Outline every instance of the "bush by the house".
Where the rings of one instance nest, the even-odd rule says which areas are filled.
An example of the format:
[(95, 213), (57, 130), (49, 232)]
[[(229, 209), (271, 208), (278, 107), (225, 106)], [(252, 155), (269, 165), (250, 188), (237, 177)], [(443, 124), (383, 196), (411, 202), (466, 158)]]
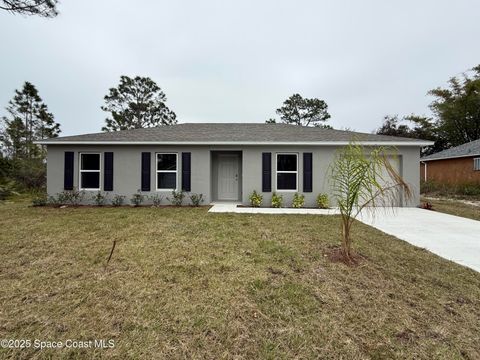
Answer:
[(263, 199), (263, 197), (262, 195), (257, 193), (255, 189), (252, 194), (249, 197), (250, 205), (253, 207), (260, 207), (262, 203)]
[(121, 206), (123, 205), (125, 198), (125, 196), (123, 195), (118, 195), (118, 194), (114, 196), (112, 200), (112, 205), (116, 207)]
[[(54, 205), (67, 205), (78, 206), (83, 200), (85, 195), (85, 191), (79, 191), (79, 190), (75, 188), (72, 190), (65, 190), (57, 194), (56, 199), (51, 199)], [(53, 198), (55, 197), (50, 197)]]
[(324, 193), (319, 193), (316, 200), (318, 208), (323, 209), (328, 209), (329, 207), (329, 200), (328, 195)]
[(131, 204), (135, 207), (137, 207), (141, 205), (143, 203), (144, 199), (144, 195), (140, 193), (140, 191), (136, 192), (138, 193), (133, 194), (130, 200)]
[(433, 210), (433, 206), (432, 203), (428, 202), (424, 202), (419, 206), (423, 209), (428, 210)]
[(196, 207), (200, 206), (201, 202), (202, 204), (204, 200), (203, 198), (203, 194), (194, 194), (196, 193), (189, 195), (192, 205)]
[(303, 194), (295, 193), (293, 197), (292, 203), (292, 207), (295, 208), (301, 208), (303, 207), (305, 202), (305, 198)]
[(152, 196), (151, 195), (152, 205), (154, 207), (158, 207), (161, 205), (161, 201), (162, 203), (164, 197), (162, 195), (156, 194)]
[(167, 198), (173, 205), (177, 206), (181, 206), (185, 195), (184, 191), (172, 191), (171, 196), (172, 196), (171, 198)]
[(283, 204), (283, 196), (278, 194), (274, 192), (272, 195), (271, 204), (272, 207), (275, 208), (281, 208)]
[(37, 207), (46, 206), (48, 202), (48, 198), (46, 194), (37, 194), (39, 195), (35, 195), (32, 199), (32, 206)]
[(61, 206), (62, 204), (59, 199), (57, 194), (57, 196), (49, 196), (47, 199), (47, 205), (55, 207)]
[(97, 206), (101, 206), (105, 205), (107, 198), (106, 194), (102, 193), (103, 192), (99, 191), (94, 195), (93, 194), (93, 199), (94, 201)]

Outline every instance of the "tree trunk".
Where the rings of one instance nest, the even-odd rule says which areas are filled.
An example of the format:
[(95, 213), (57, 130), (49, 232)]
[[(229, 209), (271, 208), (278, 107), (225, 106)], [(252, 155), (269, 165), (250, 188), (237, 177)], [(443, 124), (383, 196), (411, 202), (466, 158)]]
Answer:
[(347, 218), (342, 221), (342, 254), (344, 258), (345, 262), (350, 263), (353, 261), (352, 255), (351, 244), (351, 240), (350, 233), (351, 223), (350, 219)]

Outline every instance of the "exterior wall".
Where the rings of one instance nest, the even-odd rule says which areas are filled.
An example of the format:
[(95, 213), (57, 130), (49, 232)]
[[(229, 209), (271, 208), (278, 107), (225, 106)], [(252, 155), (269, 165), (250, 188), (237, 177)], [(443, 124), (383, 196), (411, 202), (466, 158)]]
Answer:
[[(141, 152), (152, 152), (151, 171), (151, 191), (141, 193), (148, 196), (156, 194), (167, 196), (171, 195), (171, 191), (156, 191), (155, 153), (162, 152), (178, 153), (177, 162), (177, 186), (181, 188), (181, 152), (191, 152), (191, 184), (193, 193), (203, 193), (206, 204), (210, 203), (210, 150), (206, 147), (185, 147), (163, 146), (81, 146), (77, 145), (67, 146), (54, 146), (50, 145), (47, 149), (47, 191), (50, 196), (63, 191), (64, 177), (64, 151), (74, 151), (74, 187), (79, 189), (79, 154), (83, 152), (102, 153), (101, 160), (103, 162), (103, 152), (110, 151), (114, 153), (114, 162), (113, 191), (108, 193), (110, 200), (115, 194), (126, 195), (125, 203), (129, 203), (129, 198), (141, 188)], [(97, 191), (87, 191), (86, 198), (90, 198)], [(103, 164), (101, 174), (101, 187), (103, 190)], [(165, 198), (164, 203), (168, 204)]]
[[(53, 195), (63, 191), (64, 171), (64, 151), (75, 151), (75, 165), (74, 187), (78, 188), (79, 182), (79, 152), (99, 152), (110, 151), (114, 152), (114, 191), (109, 194), (110, 199), (114, 194), (127, 195), (126, 202), (140, 188), (141, 172), (141, 152), (152, 152), (151, 177), (151, 191), (142, 193), (146, 195), (161, 194), (168, 197), (171, 193), (167, 191), (155, 191), (156, 183), (155, 159), (154, 154), (158, 152), (178, 152), (178, 166), (177, 185), (181, 187), (181, 152), (191, 152), (191, 193), (203, 193), (206, 205), (212, 201), (212, 178), (211, 151), (241, 151), (241, 198), (243, 203), (247, 204), (249, 195), (254, 190), (261, 193), (262, 187), (262, 152), (272, 152), (272, 189), (283, 196), (285, 205), (290, 205), (295, 191), (276, 191), (276, 153), (298, 153), (298, 174), (297, 185), (299, 193), (303, 193), (303, 163), (302, 152), (313, 152), (313, 191), (305, 194), (305, 206), (316, 206), (316, 195), (322, 192), (331, 195), (328, 180), (328, 169), (338, 147), (330, 146), (245, 146), (241, 147), (225, 146), (140, 146), (133, 145), (123, 146), (106, 145), (102, 146), (72, 145), (48, 145), (47, 177), (47, 190), (49, 195)], [(413, 198), (404, 206), (417, 206), (419, 202), (419, 148), (415, 146), (406, 146), (397, 149), (400, 161), (400, 173), (411, 186), (413, 191)], [(270, 203), (272, 193), (263, 193), (265, 206)], [(100, 181), (103, 189), (103, 173)]]
[[(433, 181), (444, 184), (455, 185), (475, 183), (480, 184), (480, 171), (474, 171), (474, 157), (465, 157), (459, 158), (437, 160), (432, 160), (427, 162), (426, 181)], [(425, 179), (425, 167), (424, 163), (420, 163), (420, 177), (423, 182)]]
[[(262, 161), (261, 152), (272, 152), (272, 192), (275, 191), (279, 194), (283, 195), (284, 203), (290, 206), (295, 192), (276, 191), (276, 153), (282, 153), (287, 152), (298, 153), (298, 192), (305, 194), (305, 206), (316, 206), (316, 198), (319, 193), (327, 193), (331, 199), (332, 195), (328, 179), (328, 175), (329, 167), (334, 157), (338, 147), (330, 146), (298, 146), (290, 147), (282, 146), (278, 147), (274, 146), (253, 146), (247, 147), (243, 150), (243, 193), (242, 202), (246, 204), (250, 193), (254, 190), (261, 191)], [(400, 172), (404, 179), (411, 185), (413, 194), (412, 199), (404, 206), (417, 206), (419, 203), (419, 178), (417, 165), (419, 160), (420, 150), (418, 147), (402, 147), (397, 150), (400, 162)], [(313, 152), (313, 187), (311, 193), (303, 193), (303, 167), (302, 152)], [(272, 193), (261, 193), (264, 197), (264, 204), (270, 204)]]

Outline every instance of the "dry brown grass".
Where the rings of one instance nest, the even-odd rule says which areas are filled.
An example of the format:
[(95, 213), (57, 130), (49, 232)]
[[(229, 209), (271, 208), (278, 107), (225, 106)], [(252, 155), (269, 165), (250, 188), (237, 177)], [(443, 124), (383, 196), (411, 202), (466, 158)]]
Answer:
[(431, 203), (434, 211), (436, 211), (458, 216), (480, 221), (480, 206), (468, 204), (459, 200), (449, 199), (422, 198), (422, 201)]
[[(24, 203), (0, 204), (0, 338), (13, 338), (53, 340), (80, 339), (115, 339), (116, 345), (113, 349), (12, 350), (0, 349), (1, 358), (227, 358), (247, 359), (258, 358), (425, 358), (480, 358), (480, 274), (450, 262), (362, 224), (357, 224), (353, 233), (357, 248), (366, 259), (354, 268), (331, 262), (325, 256), (325, 250), (338, 243), (340, 226), (337, 216), (210, 214), (204, 208), (166, 209), (142, 208), (30, 208)], [(103, 268), (113, 240), (119, 241), (108, 269)]]

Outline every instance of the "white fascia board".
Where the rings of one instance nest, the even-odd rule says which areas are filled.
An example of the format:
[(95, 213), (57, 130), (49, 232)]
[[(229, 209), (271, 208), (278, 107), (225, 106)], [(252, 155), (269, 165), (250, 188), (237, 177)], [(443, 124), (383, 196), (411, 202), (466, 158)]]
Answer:
[[(249, 146), (262, 145), (260, 146), (269, 145), (296, 146), (344, 146), (349, 144), (351, 142), (345, 141), (329, 141), (307, 142), (235, 142), (230, 141), (216, 142), (198, 142), (158, 141), (67, 141), (69, 140), (63, 141), (35, 141), (34, 144), (45, 145), (233, 145), (237, 146), (242, 145)], [(354, 143), (356, 144), (368, 146), (416, 146), (420, 147), (433, 145), (434, 143), (430, 141), (419, 142), (411, 141), (398, 142), (392, 141), (360, 141)]]
[(429, 159), (420, 159), (420, 162), (425, 162), (443, 160), (454, 159), (458, 158), (473, 157), (480, 157), (480, 154), (465, 154), (467, 155), (462, 155), (445, 157)]

